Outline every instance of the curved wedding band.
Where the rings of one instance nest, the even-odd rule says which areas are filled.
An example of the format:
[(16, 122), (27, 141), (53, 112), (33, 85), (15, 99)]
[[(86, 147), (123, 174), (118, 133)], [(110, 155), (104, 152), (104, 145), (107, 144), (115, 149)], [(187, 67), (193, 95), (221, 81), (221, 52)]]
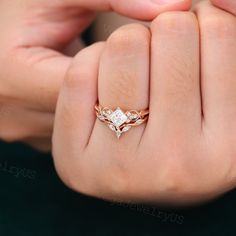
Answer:
[(105, 107), (100, 106), (102, 105), (97, 104), (96, 106), (95, 104), (95, 109), (96, 115), (99, 120), (107, 125), (112, 131), (116, 133), (117, 138), (119, 139), (121, 135), (131, 129), (131, 127), (139, 126), (140, 125), (147, 121), (149, 114), (149, 110), (140, 110), (142, 111), (130, 110), (125, 112), (120, 108), (119, 107), (115, 110)]

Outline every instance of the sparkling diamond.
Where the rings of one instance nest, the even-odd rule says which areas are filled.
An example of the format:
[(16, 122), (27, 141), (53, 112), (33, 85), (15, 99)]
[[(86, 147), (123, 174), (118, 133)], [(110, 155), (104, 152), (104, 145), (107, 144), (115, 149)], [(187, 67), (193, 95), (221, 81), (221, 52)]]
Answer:
[(110, 119), (116, 127), (118, 127), (125, 123), (126, 122), (128, 118), (120, 108), (118, 108), (110, 115)]
[(132, 117), (132, 119), (137, 119), (138, 117), (138, 115), (137, 114), (133, 114)]
[(112, 131), (116, 131), (116, 129), (114, 125), (110, 124), (108, 126)]
[(106, 120), (105, 119), (105, 117), (101, 115), (97, 117), (102, 121)]
[(107, 117), (113, 112), (110, 110), (103, 110), (102, 113), (102, 114)]
[(139, 120), (138, 120), (134, 123), (138, 124), (138, 125), (143, 123), (145, 121), (141, 119)]
[(126, 131), (130, 130), (131, 126), (127, 126), (123, 128), (122, 131), (123, 132), (128, 132)]
[(121, 135), (121, 132), (117, 131), (119, 132), (116, 132), (117, 138), (119, 139)]

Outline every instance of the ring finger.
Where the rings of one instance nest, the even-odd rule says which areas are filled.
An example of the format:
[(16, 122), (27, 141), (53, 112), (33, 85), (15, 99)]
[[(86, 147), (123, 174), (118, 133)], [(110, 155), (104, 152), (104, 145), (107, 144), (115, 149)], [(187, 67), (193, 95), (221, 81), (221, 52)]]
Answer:
[[(123, 26), (111, 35), (107, 42), (105, 49), (101, 58), (98, 83), (98, 98), (100, 106), (110, 108), (114, 111), (116, 108), (120, 107), (124, 112), (130, 110), (144, 110), (148, 108), (149, 100), (149, 59), (150, 37), (150, 33), (148, 29), (141, 25), (132, 24), (132, 25)], [(113, 132), (107, 128), (104, 124), (98, 121), (95, 126), (94, 132), (95, 136), (96, 144), (105, 140), (109, 140), (117, 142)], [(145, 126), (143, 125), (132, 129), (125, 135), (130, 137), (127, 138), (122, 138), (120, 142), (126, 142), (128, 139), (130, 144), (132, 139), (135, 143), (139, 143), (141, 137)]]

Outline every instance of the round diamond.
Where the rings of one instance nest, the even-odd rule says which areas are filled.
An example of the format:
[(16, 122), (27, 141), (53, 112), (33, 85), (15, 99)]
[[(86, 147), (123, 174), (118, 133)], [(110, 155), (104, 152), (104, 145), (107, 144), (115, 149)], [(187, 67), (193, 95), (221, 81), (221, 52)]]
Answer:
[(137, 119), (138, 117), (138, 115), (137, 114), (133, 114), (132, 117), (133, 119)]
[(106, 109), (108, 110), (103, 110), (102, 113), (104, 116), (109, 116), (112, 112), (113, 111)]

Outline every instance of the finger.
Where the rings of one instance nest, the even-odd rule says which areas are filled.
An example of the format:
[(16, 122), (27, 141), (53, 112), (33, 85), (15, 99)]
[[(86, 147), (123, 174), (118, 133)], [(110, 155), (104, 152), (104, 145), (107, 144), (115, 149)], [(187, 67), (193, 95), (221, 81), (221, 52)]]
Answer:
[(227, 129), (232, 130), (232, 124), (235, 124), (236, 110), (236, 97), (235, 93), (236, 89), (236, 82), (235, 78), (236, 72), (236, 18), (230, 14), (213, 6), (209, 3), (201, 3), (196, 9), (197, 14), (201, 30), (201, 40), (202, 44), (201, 48), (202, 62), (202, 84), (203, 104), (203, 108), (205, 121), (208, 125), (212, 125), (223, 129), (227, 127)]
[[(84, 49), (78, 53), (69, 68), (62, 88), (60, 94), (56, 114), (54, 133), (54, 142), (56, 143), (57, 149), (59, 154), (54, 156), (62, 157), (61, 163), (64, 157), (67, 162), (67, 155), (63, 156), (60, 152), (60, 148), (65, 151), (69, 146), (73, 150), (72, 146), (76, 144), (76, 149), (82, 150), (86, 147), (94, 125), (95, 120), (94, 107), (97, 101), (97, 84), (99, 60), (101, 52), (104, 46), (104, 43), (98, 43)], [(66, 148), (62, 147), (66, 146)]]
[(151, 20), (155, 17), (160, 13), (164, 11), (177, 10), (186, 10), (190, 9), (191, 5), (191, 0), (134, 0), (122, 0), (118, 1), (114, 0), (89, 0), (85, 1), (81, 0), (70, 0), (75, 4), (77, 4), (84, 8), (86, 8), (95, 11), (108, 11), (113, 10), (116, 12), (126, 16), (135, 18), (143, 20)]
[(6, 66), (7, 70), (3, 78), (3, 85), (0, 92), (3, 96), (17, 98), (18, 102), (23, 104), (27, 104), (28, 108), (34, 109), (38, 111), (51, 112), (55, 111), (56, 104), (60, 87), (67, 70), (72, 59), (50, 49), (36, 48), (33, 47), (29, 49), (24, 48), (18, 49), (14, 60), (10, 56), (4, 63)]
[(11, 142), (37, 137), (38, 138), (43, 138), (51, 136), (53, 127), (54, 118), (54, 114), (48, 113), (44, 113), (27, 110), (28, 109), (24, 110), (24, 109), (16, 105), (14, 106), (10, 106), (3, 109), (0, 115), (0, 138), (6, 141)]
[(223, 9), (235, 15), (236, 15), (236, 1), (234, 0), (211, 0), (211, 1), (214, 5)]
[(53, 50), (60, 50), (70, 42), (75, 37), (79, 35), (89, 24), (93, 18), (95, 11), (109, 11), (113, 10), (124, 15), (145, 20), (152, 19), (158, 14), (163, 11), (170, 10), (184, 10), (190, 8), (190, 0), (177, 0), (173, 1), (161, 0), (149, 0), (151, 1), (141, 0), (118, 1), (110, 0), (70, 0), (59, 3), (55, 3), (55, 9), (47, 3), (42, 3), (42, 13), (39, 18), (33, 9), (38, 9), (38, 5), (33, 2), (27, 2), (25, 8), (19, 7), (20, 11), (32, 12), (33, 19), (30, 24), (23, 24), (19, 26), (19, 32), (14, 29), (21, 37), (18, 36), (17, 44), (14, 48), (8, 61), (5, 59), (6, 66), (2, 65), (2, 68), (7, 68), (7, 72), (3, 75), (5, 82), (5, 87), (1, 89), (3, 95), (16, 97), (23, 102), (28, 103), (32, 108), (36, 107), (39, 110), (53, 112), (57, 101), (60, 86), (70, 63), (72, 59)]
[(200, 93), (199, 70), (199, 33), (197, 20), (193, 13), (174, 12), (172, 13), (164, 13), (158, 17), (152, 24), (152, 39), (151, 90), (150, 112), (150, 116), (147, 129), (147, 133), (153, 134), (153, 127), (158, 130), (160, 134), (164, 133), (168, 135), (170, 133), (176, 132), (180, 135), (186, 130), (193, 131), (192, 127), (200, 129), (201, 123), (201, 102)]
[[(124, 113), (129, 110), (142, 110), (148, 108), (149, 100), (149, 54), (150, 32), (146, 27), (136, 24), (130, 24), (132, 25), (127, 25), (120, 28), (111, 35), (106, 44), (106, 46), (101, 58), (99, 74), (98, 92), (99, 102), (100, 105), (115, 110), (120, 107)], [(94, 131), (94, 136), (100, 139), (109, 137), (113, 140), (117, 141), (115, 135), (105, 125), (98, 121)], [(127, 134), (140, 140), (140, 135), (133, 135), (133, 132), (137, 132), (139, 129), (139, 134), (141, 134), (143, 130), (143, 125), (130, 130)], [(106, 135), (101, 137), (96, 134), (103, 134)]]

